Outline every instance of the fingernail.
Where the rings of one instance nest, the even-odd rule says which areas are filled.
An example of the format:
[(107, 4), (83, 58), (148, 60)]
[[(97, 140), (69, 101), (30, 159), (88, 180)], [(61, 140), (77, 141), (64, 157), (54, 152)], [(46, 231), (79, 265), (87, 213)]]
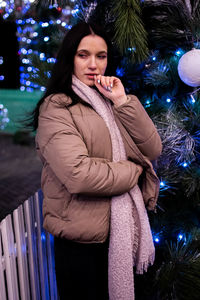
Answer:
[(113, 86), (112, 82), (110, 85), (111, 89)]
[(108, 85), (107, 90), (110, 91), (111, 91), (111, 89)]
[(97, 82), (100, 84), (100, 80), (98, 78)]

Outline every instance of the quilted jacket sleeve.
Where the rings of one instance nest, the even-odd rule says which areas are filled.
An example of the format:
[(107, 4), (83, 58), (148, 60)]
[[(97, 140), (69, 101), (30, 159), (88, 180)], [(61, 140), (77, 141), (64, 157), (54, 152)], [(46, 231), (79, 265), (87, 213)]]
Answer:
[(148, 115), (144, 108), (136, 96), (130, 95), (129, 94), (127, 102), (120, 106), (116, 107), (114, 105), (114, 111), (115, 115), (123, 125), (126, 129), (139, 149), (149, 160), (153, 160), (157, 158), (161, 153), (162, 149), (162, 145), (160, 137), (152, 121)]
[(70, 193), (78, 193), (91, 195), (106, 196), (118, 195), (128, 191), (137, 183), (140, 172), (140, 168), (132, 162), (126, 161), (112, 162), (106, 159), (100, 158), (89, 157), (87, 148), (80, 134), (74, 124), (70, 113), (68, 109), (56, 101), (45, 101), (42, 105), (40, 112), (38, 129), (36, 137), (36, 144), (43, 159), (51, 168), (60, 181), (64, 184)]

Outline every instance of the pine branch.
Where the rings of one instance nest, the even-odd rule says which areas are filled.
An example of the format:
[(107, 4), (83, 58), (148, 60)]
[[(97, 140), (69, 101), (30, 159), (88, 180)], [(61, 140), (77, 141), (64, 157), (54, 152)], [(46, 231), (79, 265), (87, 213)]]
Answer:
[(169, 166), (173, 166), (184, 161), (191, 162), (195, 159), (195, 155), (194, 151), (195, 141), (190, 132), (186, 130), (184, 124), (184, 120), (185, 116), (181, 115), (180, 111), (181, 110), (177, 111), (171, 107), (168, 111), (154, 117), (153, 118), (160, 135), (162, 139), (163, 147), (161, 163), (163, 162), (166, 167), (166, 163), (168, 160)]
[(127, 55), (129, 50), (130, 52), (129, 56), (132, 62), (136, 62), (138, 63), (144, 61), (147, 57), (148, 53), (147, 40), (147, 34), (144, 28), (143, 23), (141, 19), (141, 9), (138, 0), (117, 0), (113, 7), (113, 13), (116, 17), (115, 24), (114, 26), (115, 30), (114, 40), (121, 53)]
[(143, 7), (143, 12), (144, 20), (147, 30), (149, 34), (150, 46), (157, 49), (169, 50), (169, 48), (176, 49), (184, 46), (187, 48), (192, 48), (192, 16), (187, 6), (183, 0), (173, 0), (175, 1), (167, 0), (145, 0)]
[(144, 77), (144, 82), (146, 85), (150, 85), (156, 87), (154, 88), (161, 87), (166, 87), (170, 85), (171, 83), (170, 79), (168, 76), (169, 67), (166, 65), (164, 61), (162, 62), (161, 60), (161, 62), (153, 64), (148, 68), (146, 73)]
[(199, 274), (200, 262), (200, 254), (198, 250), (194, 250), (192, 245), (192, 241), (186, 241), (188, 242), (183, 241), (175, 243), (171, 243), (168, 247), (168, 252), (166, 253), (165, 260), (161, 266), (157, 273), (156, 280), (156, 284), (158, 291), (158, 299), (175, 300), (179, 299), (186, 300), (191, 299), (198, 300), (200, 296), (200, 278)]

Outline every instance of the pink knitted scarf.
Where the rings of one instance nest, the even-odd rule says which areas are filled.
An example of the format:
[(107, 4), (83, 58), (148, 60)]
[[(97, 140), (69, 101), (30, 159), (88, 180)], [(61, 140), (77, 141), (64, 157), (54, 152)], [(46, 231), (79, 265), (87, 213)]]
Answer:
[[(110, 300), (134, 300), (134, 281), (133, 266), (136, 266), (136, 272), (142, 274), (144, 270), (146, 272), (149, 265), (153, 264), (154, 260), (155, 252), (151, 231), (147, 214), (141, 192), (137, 185), (124, 195), (112, 197), (111, 204), (111, 220), (110, 224), (109, 259), (108, 273), (109, 297)], [(115, 162), (127, 159), (121, 134), (116, 124), (110, 101), (106, 101), (96, 90), (86, 85), (73, 75), (72, 82), (72, 87), (75, 93), (83, 100), (90, 104), (93, 108), (102, 118), (105, 122), (111, 136), (113, 160)]]

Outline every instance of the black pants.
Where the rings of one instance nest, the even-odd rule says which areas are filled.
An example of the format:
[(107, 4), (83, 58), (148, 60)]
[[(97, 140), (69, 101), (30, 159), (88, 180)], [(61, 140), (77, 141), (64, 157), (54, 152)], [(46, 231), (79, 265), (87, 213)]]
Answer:
[(55, 265), (57, 285), (60, 298), (60, 300), (109, 300), (108, 291), (108, 242), (95, 244), (85, 244), (73, 242), (68, 240), (55, 237), (54, 241), (55, 257)]

